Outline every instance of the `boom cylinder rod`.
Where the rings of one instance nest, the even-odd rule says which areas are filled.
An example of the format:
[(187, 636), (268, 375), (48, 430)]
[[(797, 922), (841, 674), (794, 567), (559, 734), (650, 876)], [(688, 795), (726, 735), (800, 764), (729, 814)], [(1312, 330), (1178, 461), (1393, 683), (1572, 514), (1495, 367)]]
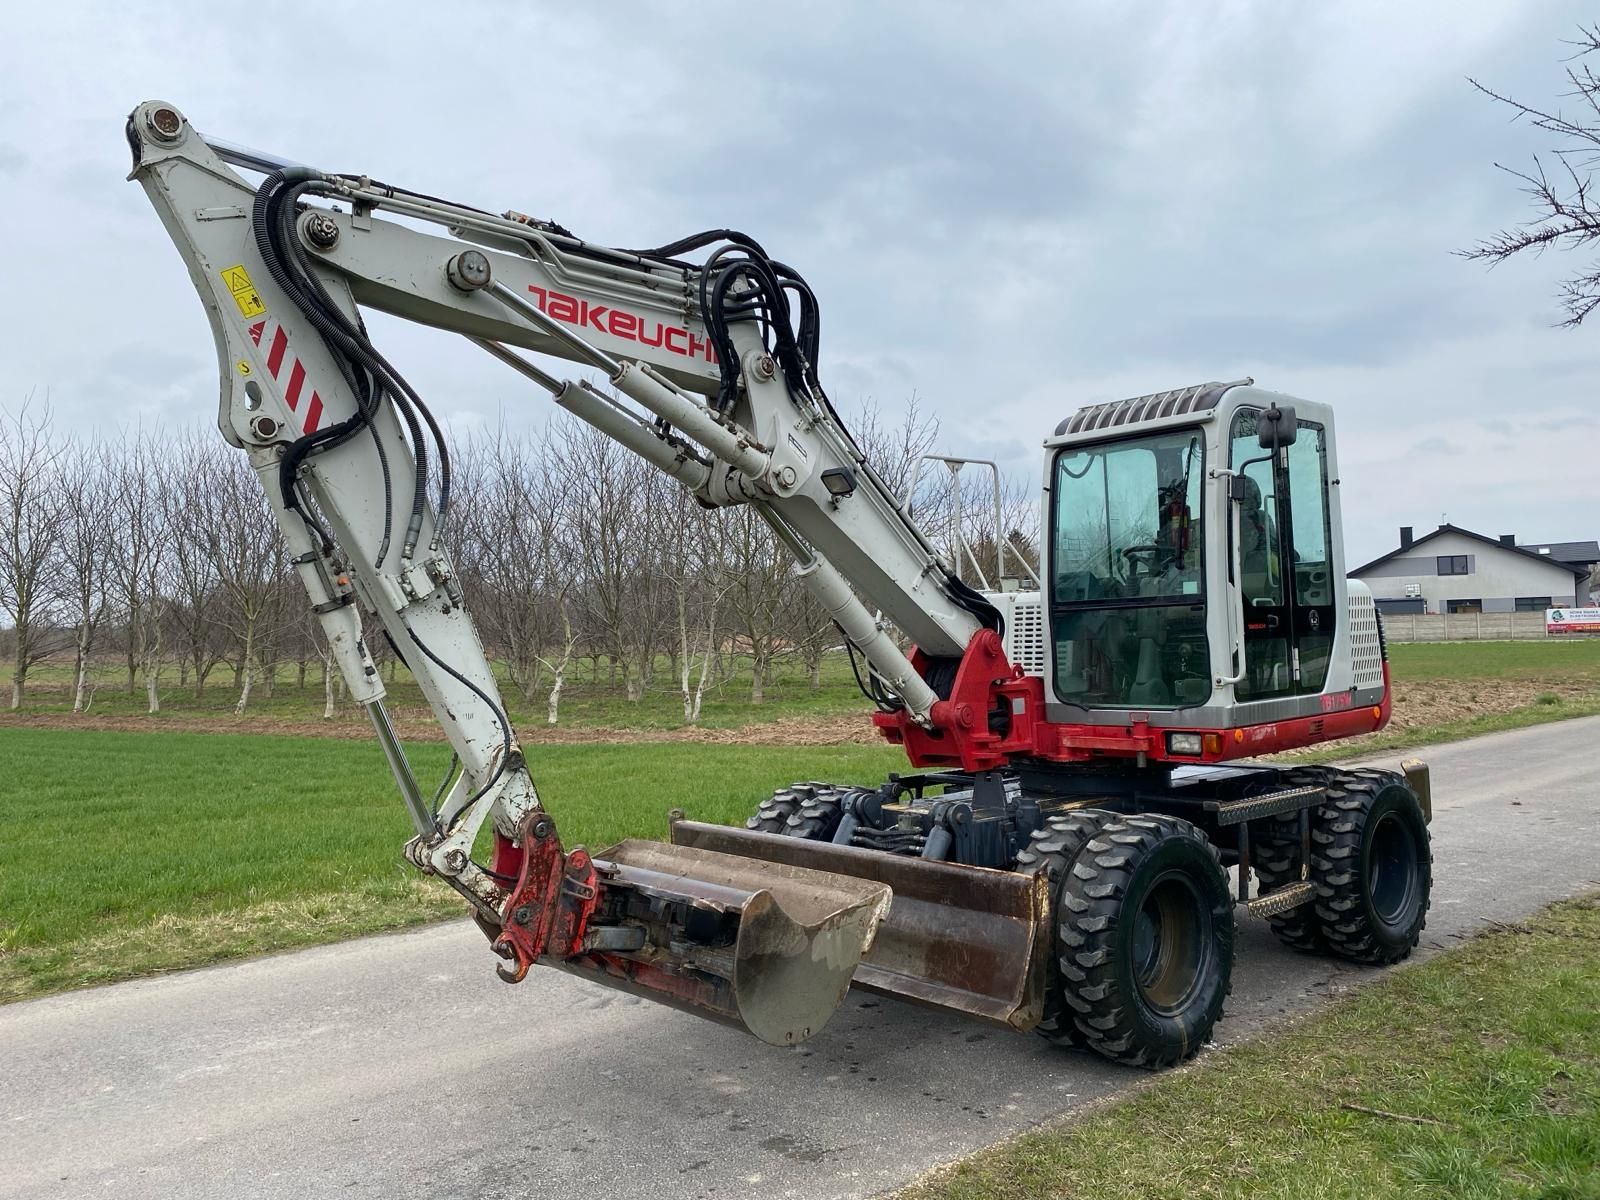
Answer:
[(435, 833), (435, 823), (384, 706), (380, 699), (364, 705), (401, 792), (403, 800), (417, 830), (424, 839), (431, 839)]
[(613, 380), (621, 370), (622, 364), (571, 331), (565, 324), (550, 317), (505, 284), (496, 281), (489, 283), (485, 291), (543, 333), (553, 338), (567, 348), (575, 359), (604, 371)]
[(768, 469), (771, 456), (752, 445), (748, 436), (722, 425), (703, 405), (671, 385), (649, 367), (612, 358), (533, 305), (505, 284), (493, 281), (484, 290), (542, 332), (550, 335), (569, 349), (573, 357), (605, 371), (614, 386), (653, 413), (680, 429), (719, 459), (751, 477), (759, 479)]
[(585, 384), (557, 379), (499, 343), (481, 339), (472, 339), (481, 347), (551, 392), (556, 403), (692, 490), (702, 488), (711, 475), (710, 469), (686, 450), (672, 444), (643, 422)]

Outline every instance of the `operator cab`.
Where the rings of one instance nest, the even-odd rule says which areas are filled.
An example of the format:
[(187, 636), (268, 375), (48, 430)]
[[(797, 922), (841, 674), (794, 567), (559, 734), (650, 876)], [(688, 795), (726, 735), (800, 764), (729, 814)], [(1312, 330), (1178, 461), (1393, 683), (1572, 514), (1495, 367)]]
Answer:
[(1345, 579), (1331, 408), (1258, 388), (1246, 382), (1213, 383), (1084, 408), (1063, 422), (1046, 444), (1047, 562), (1041, 597), (1048, 621), (1043, 674), (1048, 718), (1051, 722), (1235, 730), (1289, 719), (1372, 707), (1385, 699), (1382, 656), (1370, 591)]

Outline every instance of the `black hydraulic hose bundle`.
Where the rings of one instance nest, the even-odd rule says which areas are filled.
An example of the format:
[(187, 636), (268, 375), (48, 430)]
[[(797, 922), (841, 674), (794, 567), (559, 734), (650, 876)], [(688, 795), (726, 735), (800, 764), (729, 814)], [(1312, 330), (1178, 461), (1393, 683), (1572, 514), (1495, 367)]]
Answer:
[[(719, 412), (728, 413), (738, 397), (739, 359), (728, 328), (734, 320), (761, 319), (764, 344), (776, 360), (792, 393), (809, 395), (825, 409), (861, 461), (865, 458), (822, 386), (816, 369), (820, 347), (820, 310), (814, 294), (801, 275), (785, 264), (770, 259), (756, 240), (736, 230), (708, 230), (648, 251), (629, 251), (647, 259), (666, 260), (718, 241), (724, 243), (712, 253), (697, 275), (701, 314), (720, 367), (720, 388), (715, 402)], [(1003, 633), (1004, 620), (997, 608), (947, 567), (944, 572), (945, 591), (954, 603), (990, 629)], [(904, 705), (868, 667), (864, 678), (854, 648), (847, 637), (845, 642), (858, 687), (880, 711), (895, 711)], [(792, 292), (799, 306), (799, 320), (796, 328), (787, 294)], [(735, 287), (742, 282), (749, 285), (736, 293)]]
[[(410, 434), (415, 460), (411, 512), (401, 556), (409, 559), (419, 536), (427, 503), (428, 449), (422, 426), (424, 422), (438, 452), (440, 487), (433, 544), (436, 549), (450, 502), (450, 463), (443, 434), (421, 397), (372, 344), (360, 319), (352, 321), (338, 308), (312, 269), (295, 230), (297, 197), (327, 177), (308, 168), (288, 168), (269, 175), (258, 188), (252, 212), (252, 233), (270, 275), (287, 293), (330, 348), (341, 373), (357, 399), (357, 412), (347, 419), (295, 440), (284, 457), (279, 476), (285, 507), (313, 520), (298, 491), (298, 471), (308, 456), (344, 443), (364, 429), (371, 431), (382, 467), (385, 510), (383, 538), (374, 566), (382, 569), (391, 541), (393, 498), (388, 458), (374, 420), (385, 397), (393, 402)], [(514, 741), (508, 716), (484, 690), (435, 654), (407, 623), (404, 630), (424, 657), (483, 701), (497, 721), (502, 737), (502, 752), (493, 773), (456, 813), (466, 812), (499, 781), (511, 763)], [(328, 535), (317, 527), (325, 546)]]
[(417, 393), (372, 344), (359, 320), (351, 321), (335, 304), (311, 268), (294, 228), (297, 197), (326, 177), (307, 168), (288, 168), (269, 175), (257, 191), (251, 220), (255, 239), (271, 276), (291, 297), (333, 351), (341, 372), (357, 397), (358, 411), (350, 418), (297, 440), (286, 455), (280, 473), (286, 506), (304, 512), (294, 495), (292, 484), (305, 457), (344, 442), (363, 428), (371, 428), (385, 474), (385, 535), (377, 566), (385, 559), (392, 525), (392, 492), (388, 484), (388, 460), (372, 420), (384, 395), (392, 399), (410, 434), (415, 461), (411, 511), (402, 552), (409, 559), (419, 536), (427, 499), (429, 458), (423, 423), (438, 452), (440, 484), (434, 540), (435, 547), (449, 511), (451, 478), (448, 451), (441, 429)]

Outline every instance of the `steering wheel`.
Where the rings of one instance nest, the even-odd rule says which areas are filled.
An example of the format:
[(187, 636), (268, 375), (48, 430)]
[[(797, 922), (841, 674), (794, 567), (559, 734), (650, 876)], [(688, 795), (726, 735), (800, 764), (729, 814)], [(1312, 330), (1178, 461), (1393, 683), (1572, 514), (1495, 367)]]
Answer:
[(1121, 551), (1127, 562), (1127, 577), (1131, 579), (1140, 574), (1153, 575), (1155, 572), (1156, 558), (1161, 552), (1161, 547), (1153, 543), (1128, 546)]

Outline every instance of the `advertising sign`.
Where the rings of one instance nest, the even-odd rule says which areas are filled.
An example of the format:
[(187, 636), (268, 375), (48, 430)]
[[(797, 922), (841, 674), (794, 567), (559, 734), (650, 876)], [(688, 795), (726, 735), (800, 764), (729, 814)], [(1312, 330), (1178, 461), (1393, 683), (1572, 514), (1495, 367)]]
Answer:
[(1567, 607), (1546, 610), (1546, 634), (1591, 634), (1600, 635), (1600, 608), (1592, 607)]

